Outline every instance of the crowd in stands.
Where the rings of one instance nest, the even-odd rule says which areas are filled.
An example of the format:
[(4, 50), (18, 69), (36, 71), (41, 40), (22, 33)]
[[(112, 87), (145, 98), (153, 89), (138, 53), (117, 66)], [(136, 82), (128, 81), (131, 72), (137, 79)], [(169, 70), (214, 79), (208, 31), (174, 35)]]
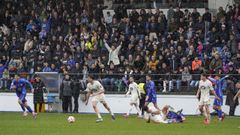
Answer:
[(135, 75), (136, 81), (143, 81), (145, 73), (152, 73), (154, 80), (160, 85), (158, 90), (169, 91), (175, 89), (179, 90), (184, 81), (191, 87), (197, 86), (199, 78), (199, 74), (204, 71), (211, 74), (234, 74), (230, 78), (234, 81), (240, 80), (239, 76), (240, 70), (240, 5), (229, 6), (226, 11), (220, 6), (215, 16), (207, 8), (202, 16), (195, 8), (192, 13), (187, 9), (170, 6), (166, 15), (159, 9), (141, 9), (139, 13), (134, 9), (128, 15), (126, 9), (116, 10), (113, 16), (109, 11), (104, 18), (101, 5), (99, 5), (91, 11), (87, 11), (84, 6), (78, 0), (17, 0), (14, 2), (0, 1), (0, 69), (1, 87), (6, 87), (6, 80), (12, 77), (16, 73), (52, 72), (67, 73), (75, 73), (82, 74), (81, 77), (73, 77), (77, 82), (80, 79), (83, 86), (88, 73), (97, 73), (99, 78), (105, 86), (109, 85), (111, 90), (116, 89), (120, 89), (122, 85), (127, 85), (127, 78), (130, 74)]

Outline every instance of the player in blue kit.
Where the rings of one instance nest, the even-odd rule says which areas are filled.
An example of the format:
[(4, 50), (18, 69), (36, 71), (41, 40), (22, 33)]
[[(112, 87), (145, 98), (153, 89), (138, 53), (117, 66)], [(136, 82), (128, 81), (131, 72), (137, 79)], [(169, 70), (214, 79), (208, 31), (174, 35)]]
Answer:
[(223, 91), (226, 87), (227, 84), (226, 83), (225, 78), (229, 77), (228, 76), (228, 75), (224, 77), (221, 78), (220, 75), (216, 75), (215, 78), (209, 77), (208, 78), (211, 82), (215, 84), (215, 87), (214, 88), (216, 95), (221, 99), (219, 100), (215, 98), (214, 101), (213, 105), (213, 109), (217, 112), (219, 120), (222, 121), (224, 120), (224, 116), (225, 116), (223, 112), (222, 111), (221, 107), (223, 104)]
[(146, 107), (149, 103), (153, 103), (154, 107), (159, 110), (160, 110), (157, 104), (157, 98), (156, 89), (154, 81), (151, 80), (151, 76), (150, 75), (146, 75), (146, 83), (145, 85), (147, 93), (145, 101), (145, 105)]
[(13, 79), (11, 85), (10, 89), (16, 91), (16, 94), (18, 98), (18, 102), (20, 105), (24, 113), (23, 112), (23, 116), (27, 116), (26, 108), (31, 114), (32, 112), (33, 117), (36, 118), (36, 113), (32, 111), (31, 107), (27, 104), (26, 95), (27, 94), (26, 85), (29, 85), (31, 89), (32, 92), (34, 92), (34, 90), (32, 84), (27, 80), (23, 78), (19, 78), (21, 77), (19, 75), (15, 75), (15, 79)]

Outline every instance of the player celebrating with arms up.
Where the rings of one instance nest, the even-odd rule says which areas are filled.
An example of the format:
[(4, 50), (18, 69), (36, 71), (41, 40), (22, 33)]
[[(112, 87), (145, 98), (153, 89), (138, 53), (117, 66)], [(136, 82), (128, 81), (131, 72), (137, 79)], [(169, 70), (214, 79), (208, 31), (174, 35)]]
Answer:
[(88, 78), (88, 82), (86, 90), (88, 92), (87, 94), (86, 103), (85, 103), (87, 106), (88, 102), (88, 101), (91, 95), (92, 99), (92, 105), (94, 110), (97, 115), (98, 119), (95, 121), (98, 123), (103, 121), (103, 120), (99, 111), (97, 107), (98, 102), (102, 103), (104, 107), (108, 110), (111, 115), (113, 120), (115, 120), (114, 112), (113, 114), (111, 111), (111, 110), (106, 102), (104, 98), (104, 89), (100, 82), (96, 80), (94, 80), (92, 75), (89, 75)]
[(220, 78), (220, 75), (216, 75), (216, 77), (215, 78), (209, 77), (208, 78), (209, 80), (215, 84), (215, 89), (214, 87), (216, 95), (221, 99), (219, 100), (215, 98), (214, 100), (213, 107), (213, 109), (217, 112), (219, 120), (219, 121), (223, 121), (224, 120), (224, 116), (225, 116), (223, 112), (222, 111), (221, 107), (223, 104), (223, 91), (226, 87), (226, 82), (224, 82), (225, 78), (229, 77), (227, 76), (229, 75), (224, 76), (226, 77)]
[(13, 79), (10, 87), (11, 90), (16, 90), (16, 94), (18, 98), (18, 102), (20, 105), (24, 113), (23, 112), (23, 116), (27, 116), (27, 112), (25, 111), (25, 107), (31, 114), (32, 112), (33, 117), (36, 118), (36, 113), (32, 111), (31, 107), (27, 104), (26, 95), (27, 94), (26, 85), (29, 85), (31, 89), (32, 92), (34, 92), (34, 90), (32, 84), (27, 80), (23, 78), (19, 78), (21, 77), (19, 75), (15, 75), (15, 79)]
[(129, 85), (128, 93), (127, 91), (126, 96), (131, 94), (131, 98), (129, 111), (128, 111), (126, 115), (124, 115), (124, 117), (128, 117), (134, 105), (138, 113), (138, 116), (141, 117), (141, 110), (139, 108), (140, 94), (139, 89), (137, 83), (134, 82), (134, 78), (132, 77), (130, 77), (129, 80), (130, 84)]
[[(199, 97), (199, 94), (200, 96), (200, 101), (199, 108), (200, 112), (204, 114), (205, 114), (205, 115), (204, 124), (209, 124), (210, 122), (210, 112), (209, 108), (210, 102), (210, 91), (212, 92), (217, 100), (221, 100), (216, 94), (213, 88), (211, 81), (208, 80), (206, 76), (206, 74), (202, 73), (201, 75), (201, 79), (199, 83), (199, 88), (197, 92), (197, 95), (195, 96)], [(205, 109), (205, 113), (204, 112), (204, 107)], [(200, 95), (200, 94), (200, 92), (202, 94)]]

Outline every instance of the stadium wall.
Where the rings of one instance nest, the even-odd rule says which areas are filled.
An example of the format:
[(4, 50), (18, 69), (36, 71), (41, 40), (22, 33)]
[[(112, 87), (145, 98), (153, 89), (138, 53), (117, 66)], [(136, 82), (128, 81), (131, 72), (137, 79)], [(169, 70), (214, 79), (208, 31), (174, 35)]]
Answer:
[[(195, 115), (200, 113), (197, 110), (198, 105), (198, 101), (194, 95), (158, 95), (158, 104), (161, 108), (165, 105), (170, 105), (176, 109), (179, 110), (179, 109), (183, 109), (184, 114), (189, 115)], [(130, 97), (125, 98), (125, 95), (121, 95), (117, 94), (116, 95), (112, 94), (108, 94), (107, 96), (106, 94), (106, 99), (113, 111), (113, 112), (118, 113), (126, 113), (128, 108)], [(0, 111), (8, 111), (15, 112), (22, 111), (20, 107), (17, 103), (17, 98), (14, 93), (0, 93)], [(90, 103), (87, 105), (89, 106), (85, 106), (83, 102), (79, 99), (79, 103), (80, 103), (79, 107), (79, 111), (82, 113), (93, 113), (93, 110)], [(33, 105), (33, 96), (32, 94), (28, 94), (27, 98), (28, 102), (32, 107)], [(224, 112), (228, 114), (229, 111), (229, 107), (224, 105), (223, 108)], [(239, 116), (240, 116), (240, 106), (237, 106), (235, 114)], [(102, 112), (106, 113), (108, 112), (104, 109), (102, 105), (99, 105), (101, 113)], [(213, 101), (213, 97), (211, 97), (211, 104)], [(225, 98), (224, 96), (224, 104), (225, 102), (226, 96)], [(211, 111), (213, 111), (212, 108)]]

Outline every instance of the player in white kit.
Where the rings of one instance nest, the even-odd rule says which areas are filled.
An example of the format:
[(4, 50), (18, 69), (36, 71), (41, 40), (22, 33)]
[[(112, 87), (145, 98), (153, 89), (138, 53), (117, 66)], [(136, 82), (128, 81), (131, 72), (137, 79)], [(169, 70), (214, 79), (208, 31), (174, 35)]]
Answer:
[(209, 108), (210, 102), (210, 92), (212, 92), (212, 93), (216, 98), (216, 99), (220, 100), (220, 99), (216, 94), (212, 85), (211, 81), (207, 79), (207, 78), (206, 74), (202, 73), (204, 74), (201, 74), (201, 79), (199, 83), (199, 90), (198, 88), (197, 95), (195, 96), (199, 97), (200, 95), (199, 108), (200, 112), (203, 114), (205, 114), (204, 124), (209, 124), (210, 122), (210, 112)]
[(147, 110), (146, 108), (144, 115), (144, 119), (149, 123), (152, 121), (154, 123), (166, 123), (164, 124), (168, 123), (168, 119), (167, 121), (166, 116), (161, 110), (156, 109), (152, 103), (151, 103), (147, 106)]
[(140, 96), (139, 87), (138, 89), (138, 85), (135, 81), (134, 83), (134, 79), (135, 78), (131, 77), (129, 79), (129, 88), (125, 96), (131, 95), (129, 110), (124, 116), (124, 117), (128, 117), (134, 106), (136, 109), (139, 117), (141, 117), (141, 111), (139, 107)]
[(103, 104), (103, 105), (108, 111), (111, 115), (113, 120), (115, 120), (114, 112), (113, 114), (111, 111), (111, 110), (106, 102), (104, 98), (105, 97), (104, 94), (104, 88), (99, 81), (93, 79), (93, 76), (89, 75), (88, 78), (88, 82), (86, 90), (88, 92), (87, 94), (86, 103), (85, 103), (87, 106), (90, 96), (92, 97), (92, 101), (91, 99), (92, 105), (94, 110), (97, 115), (98, 119), (96, 120), (97, 124), (98, 122), (102, 122), (103, 120), (101, 115), (97, 107), (97, 105), (99, 102)]
[(161, 109), (163, 110), (160, 110), (156, 108), (155, 107), (151, 102), (146, 108), (145, 106), (145, 111), (144, 118), (149, 124), (152, 120), (153, 123), (158, 123), (156, 124), (161, 123), (165, 124), (174, 123), (181, 123), (185, 121), (186, 120), (183, 114), (182, 115), (182, 110), (175, 112), (175, 109), (168, 105), (166, 105)]

